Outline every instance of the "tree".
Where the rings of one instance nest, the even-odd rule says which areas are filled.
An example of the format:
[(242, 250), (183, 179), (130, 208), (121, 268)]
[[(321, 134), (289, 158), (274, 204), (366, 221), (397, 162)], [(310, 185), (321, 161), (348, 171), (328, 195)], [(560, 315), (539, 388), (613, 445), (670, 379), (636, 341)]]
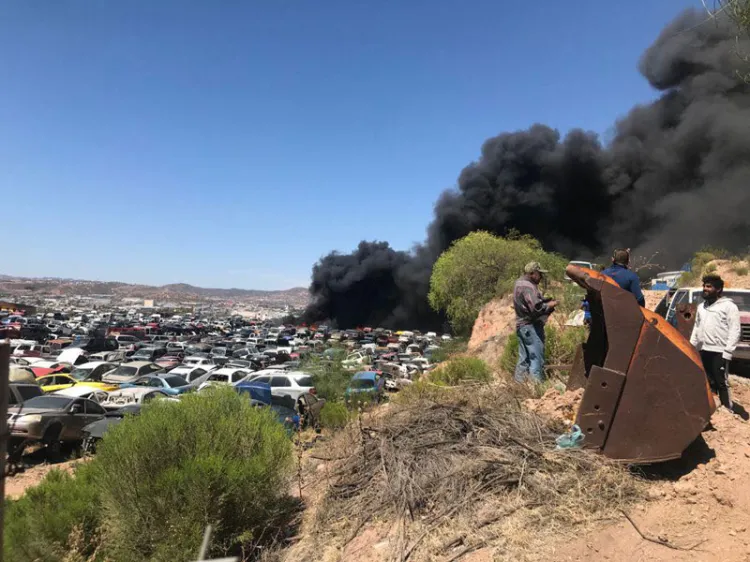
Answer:
[[(737, 25), (738, 29), (737, 43), (736, 50), (739, 57), (746, 63), (750, 65), (750, 53), (744, 52), (744, 48), (740, 46), (740, 40), (750, 35), (750, 0), (716, 0), (716, 5), (714, 10), (712, 11), (705, 0), (703, 0), (704, 5), (711, 18), (723, 12)], [(745, 72), (739, 71), (738, 73), (744, 81), (750, 83), (750, 72)]]
[(520, 236), (514, 233), (504, 238), (482, 231), (476, 231), (458, 240), (442, 254), (434, 265), (430, 282), (429, 303), (436, 311), (445, 310), (455, 332), (460, 335), (468, 335), (482, 306), (495, 297), (504, 295), (511, 291), (515, 280), (522, 274), (524, 265), (531, 261), (537, 261), (550, 271), (550, 278), (562, 280), (566, 262), (561, 256), (543, 251), (538, 241), (528, 236)]

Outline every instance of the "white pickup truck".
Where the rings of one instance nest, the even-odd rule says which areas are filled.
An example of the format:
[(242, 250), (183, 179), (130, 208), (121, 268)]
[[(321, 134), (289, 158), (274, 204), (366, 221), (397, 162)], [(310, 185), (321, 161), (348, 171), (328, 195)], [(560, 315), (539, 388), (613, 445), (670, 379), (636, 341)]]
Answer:
[[(726, 288), (723, 292), (723, 296), (731, 298), (739, 308), (741, 325), (741, 339), (735, 350), (733, 357), (735, 361), (750, 362), (750, 290)], [(698, 287), (678, 288), (670, 300), (666, 315), (666, 320), (677, 328), (677, 307), (682, 304), (693, 305), (697, 306), (703, 301), (702, 288)]]

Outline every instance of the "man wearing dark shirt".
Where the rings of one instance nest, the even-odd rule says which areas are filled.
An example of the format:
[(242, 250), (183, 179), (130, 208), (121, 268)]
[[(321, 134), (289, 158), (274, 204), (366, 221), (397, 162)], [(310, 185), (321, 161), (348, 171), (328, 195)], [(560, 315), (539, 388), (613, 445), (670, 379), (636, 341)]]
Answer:
[(625, 249), (618, 249), (614, 251), (612, 259), (612, 266), (602, 272), (611, 278), (623, 289), (628, 291), (634, 295), (637, 301), (640, 306), (645, 306), (645, 298), (640, 287), (640, 281), (638, 275), (629, 269), (630, 250)]
[(519, 382), (523, 382), (528, 378), (536, 382), (542, 382), (544, 378), (544, 351), (545, 339), (544, 326), (549, 316), (555, 309), (557, 302), (553, 300), (544, 298), (538, 287), (546, 271), (542, 269), (538, 262), (529, 262), (524, 269), (524, 275), (516, 281), (513, 294), (513, 302), (516, 315), (516, 332), (519, 344), (519, 354), (514, 378)]

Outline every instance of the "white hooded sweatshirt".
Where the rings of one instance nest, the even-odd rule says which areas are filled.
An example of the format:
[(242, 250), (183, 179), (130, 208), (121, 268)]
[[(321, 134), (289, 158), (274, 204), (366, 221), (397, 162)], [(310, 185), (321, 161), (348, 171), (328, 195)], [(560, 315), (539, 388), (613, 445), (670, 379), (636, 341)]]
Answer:
[(690, 343), (699, 350), (722, 353), (722, 357), (727, 360), (731, 360), (734, 351), (740, 339), (741, 333), (741, 327), (739, 311), (737, 306), (729, 297), (721, 297), (712, 304), (708, 304), (704, 301), (698, 306), (695, 323), (690, 339)]

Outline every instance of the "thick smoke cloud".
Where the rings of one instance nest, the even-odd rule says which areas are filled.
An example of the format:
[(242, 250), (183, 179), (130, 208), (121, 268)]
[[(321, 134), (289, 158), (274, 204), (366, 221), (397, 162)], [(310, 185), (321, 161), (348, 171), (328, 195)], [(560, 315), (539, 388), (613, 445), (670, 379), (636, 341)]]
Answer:
[[(310, 291), (314, 301), (306, 315), (308, 320), (332, 320), (342, 327), (373, 325), (396, 327), (440, 327), (441, 319), (429, 310), (426, 299), (432, 265), (442, 251), (457, 239), (479, 228), (503, 235), (511, 228), (537, 237), (545, 247), (575, 258), (606, 254), (613, 246), (628, 246), (647, 256), (659, 251), (658, 261), (667, 268), (679, 265), (700, 246), (713, 245), (740, 251), (750, 243), (750, 88), (738, 77), (744, 63), (737, 55), (736, 30), (728, 20), (707, 20), (704, 13), (688, 10), (669, 24), (642, 57), (639, 66), (642, 75), (663, 94), (655, 102), (635, 107), (614, 126), (612, 141), (604, 146), (595, 134), (575, 129), (564, 137), (546, 125), (536, 124), (527, 130), (501, 134), (484, 142), (479, 159), (460, 172), (457, 189), (444, 192), (435, 204), (435, 217), (427, 230), (427, 240), (409, 253), (395, 251), (385, 243), (362, 242), (352, 255), (329, 254), (314, 266)], [(738, 48), (750, 53), (750, 41), (742, 40)]]

